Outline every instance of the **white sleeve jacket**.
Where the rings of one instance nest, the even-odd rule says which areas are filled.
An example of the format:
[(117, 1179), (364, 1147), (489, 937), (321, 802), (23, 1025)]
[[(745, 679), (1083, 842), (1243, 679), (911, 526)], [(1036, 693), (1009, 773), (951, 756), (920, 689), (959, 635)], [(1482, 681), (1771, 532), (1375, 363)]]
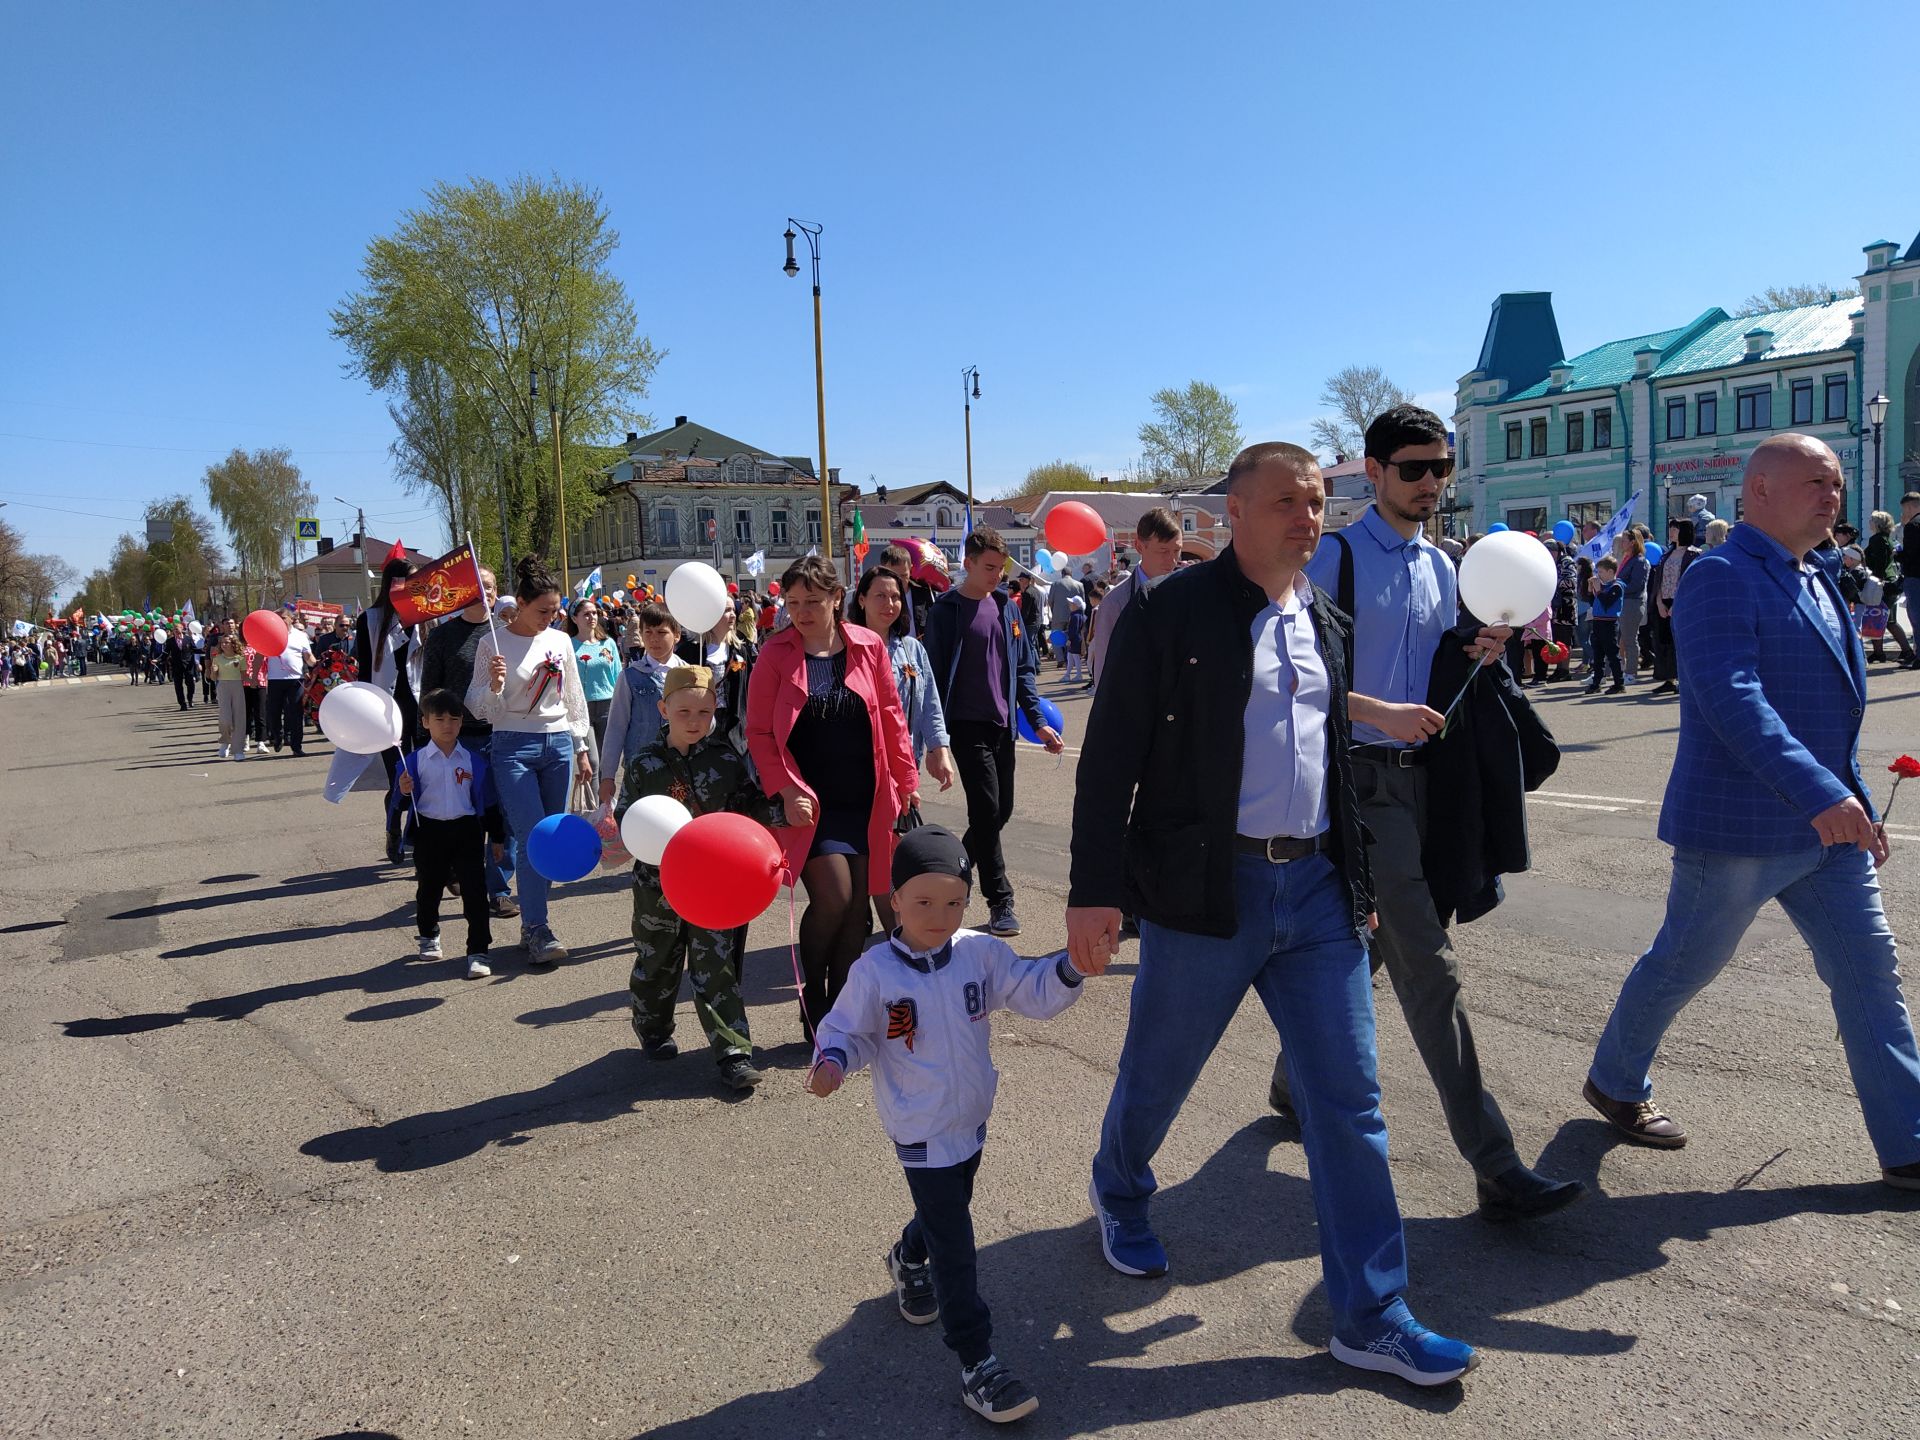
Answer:
[(856, 960), (832, 1010), (818, 1026), (817, 1039), (822, 1058), (835, 1060), (847, 1073), (871, 1065), (879, 1116), (903, 1166), (937, 1168), (963, 1163), (982, 1147), (998, 1081), (989, 1053), (989, 1016), (1002, 1007), (1035, 1019), (1051, 1019), (1079, 997), (1083, 978), (1061, 951), (1032, 960), (1020, 957), (1002, 939), (964, 928), (941, 950), (929, 956), (915, 956), (896, 939), (879, 938)]

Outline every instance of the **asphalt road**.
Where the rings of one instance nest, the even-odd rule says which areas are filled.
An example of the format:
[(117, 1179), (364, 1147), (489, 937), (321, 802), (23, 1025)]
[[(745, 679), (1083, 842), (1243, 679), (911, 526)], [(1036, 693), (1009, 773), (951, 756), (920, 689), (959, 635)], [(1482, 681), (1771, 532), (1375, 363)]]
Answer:
[[(751, 1100), (723, 1099), (684, 1003), (679, 1061), (643, 1061), (625, 1018), (627, 899), (619, 876), (566, 887), (554, 918), (578, 962), (534, 975), (505, 950), (491, 982), (464, 982), (459, 961), (413, 962), (409, 878), (382, 863), (375, 802), (319, 799), (325, 756), (215, 762), (213, 714), (116, 680), (0, 694), (6, 821), (0, 860), (0, 1021), (5, 1436), (405, 1436), (921, 1437), (985, 1433), (958, 1404), (955, 1366), (936, 1334), (898, 1319), (879, 1259), (909, 1209), (862, 1076), (828, 1102), (805, 1095), (783, 903), (752, 929), (750, 1015), (772, 1073)], [(1380, 991), (1383, 1088), (1420, 1317), (1483, 1348), (1484, 1365), (1463, 1384), (1427, 1393), (1332, 1362), (1302, 1151), (1263, 1103), (1274, 1035), (1252, 1004), (1230, 1030), (1162, 1153), (1156, 1221), (1174, 1262), (1164, 1281), (1127, 1281), (1104, 1267), (1084, 1198), (1088, 1164), (1125, 1025), (1131, 952), (1055, 1022), (996, 1021), (1002, 1085), (974, 1211), (999, 1352), (1043, 1398), (1026, 1435), (1910, 1436), (1920, 1419), (1920, 1200), (1880, 1186), (1822, 987), (1784, 917), (1765, 912), (1725, 976), (1680, 1019), (1655, 1072), (1661, 1098), (1695, 1138), (1676, 1154), (1616, 1146), (1578, 1097), (1587, 1059), (1622, 976), (1659, 923), (1668, 859), (1653, 832), (1678, 720), (1670, 701), (1582, 699), (1563, 686), (1543, 699), (1566, 760), (1529, 809), (1536, 864), (1492, 917), (1456, 932), (1485, 1068), (1529, 1159), (1596, 1187), (1584, 1204), (1529, 1227), (1487, 1227), (1388, 989)], [(1073, 762), (1023, 754), (1013, 855), (1028, 954), (1060, 945)], [(1877, 668), (1864, 759), (1876, 783), (1920, 728), (1920, 678)], [(1896, 932), (1915, 933), (1920, 813), (1902, 802), (1885, 883)], [(1086, 712), (1078, 692), (1060, 697), (1074, 735)]]

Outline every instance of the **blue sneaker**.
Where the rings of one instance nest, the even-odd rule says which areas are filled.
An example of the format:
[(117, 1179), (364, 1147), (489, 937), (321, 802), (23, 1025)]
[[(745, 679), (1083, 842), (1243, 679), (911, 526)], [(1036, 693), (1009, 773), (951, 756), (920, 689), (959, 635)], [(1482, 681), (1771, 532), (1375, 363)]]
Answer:
[(1435, 1334), (1408, 1317), (1397, 1321), (1383, 1320), (1380, 1329), (1362, 1344), (1349, 1343), (1336, 1336), (1329, 1343), (1334, 1358), (1355, 1368), (1392, 1374), (1419, 1386), (1439, 1386), (1453, 1381), (1478, 1365), (1479, 1355), (1469, 1345)]
[(1090, 1182), (1089, 1196), (1100, 1231), (1102, 1250), (1107, 1263), (1119, 1273), (1137, 1277), (1158, 1277), (1166, 1274), (1169, 1265), (1166, 1252), (1145, 1221), (1125, 1222), (1111, 1215), (1103, 1206), (1096, 1186)]

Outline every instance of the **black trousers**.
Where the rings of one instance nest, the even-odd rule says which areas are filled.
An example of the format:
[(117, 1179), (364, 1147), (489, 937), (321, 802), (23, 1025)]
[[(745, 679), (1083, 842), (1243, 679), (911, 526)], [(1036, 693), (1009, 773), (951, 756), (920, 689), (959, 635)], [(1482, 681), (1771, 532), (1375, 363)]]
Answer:
[(266, 740), (277, 751), (284, 742), (296, 756), (303, 753), (302, 681), (295, 679), (270, 679), (267, 684), (265, 708)]
[(417, 931), (421, 936), (438, 935), (441, 897), (449, 880), (459, 882), (461, 904), (467, 927), (467, 954), (482, 955), (490, 949), (489, 899), (483, 868), (486, 840), (484, 821), (477, 815), (444, 820), (415, 817), (416, 908)]
[(195, 692), (195, 679), (189, 672), (177, 671), (172, 676), (179, 708), (186, 709), (193, 705)]
[(1598, 689), (1603, 676), (1610, 675), (1613, 683), (1624, 683), (1622, 665), (1619, 648), (1619, 619), (1595, 619), (1590, 622), (1590, 635), (1595, 654), (1595, 660), (1591, 684)]
[(1656, 682), (1669, 682), (1677, 680), (1677, 651), (1671, 617), (1656, 614), (1653, 619), (1654, 643), (1653, 677)]
[(246, 724), (246, 738), (258, 743), (264, 739), (263, 707), (265, 691), (260, 687), (243, 685), (245, 700)]
[(903, 1167), (916, 1212), (903, 1231), (900, 1243), (902, 1260), (916, 1265), (931, 1259), (933, 1283), (946, 1345), (956, 1353), (964, 1367), (972, 1368), (991, 1355), (991, 1314), (977, 1289), (977, 1256), (970, 1206), (982, 1152), (977, 1151), (965, 1163), (946, 1167)]
[(980, 889), (991, 907), (1010, 903), (1014, 893), (1007, 878), (1000, 833), (1011, 820), (1014, 806), (1015, 743), (1011, 727), (980, 721), (952, 721), (949, 726), (952, 751), (966, 797), (968, 826), (962, 841), (977, 871)]

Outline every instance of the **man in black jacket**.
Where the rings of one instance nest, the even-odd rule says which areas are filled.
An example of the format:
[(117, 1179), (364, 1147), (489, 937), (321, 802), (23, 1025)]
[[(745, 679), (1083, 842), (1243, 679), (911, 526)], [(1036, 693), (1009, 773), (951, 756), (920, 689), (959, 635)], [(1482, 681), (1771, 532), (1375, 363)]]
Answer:
[[(1920, 492), (1908, 491), (1901, 496), (1901, 548), (1895, 558), (1900, 562), (1903, 574), (1901, 589), (1907, 600), (1909, 632), (1920, 635), (1920, 584), (1909, 586), (1905, 577), (1920, 577)], [(1920, 658), (1903, 657), (1901, 664), (1909, 668), (1920, 668)]]
[(1258, 991), (1286, 1044), (1310, 1165), (1337, 1359), (1430, 1386), (1453, 1380), (1477, 1361), (1472, 1348), (1421, 1328), (1407, 1310), (1405, 1242), (1386, 1158), (1365, 937), (1374, 900), (1347, 752), (1351, 632), (1344, 618), (1302, 572), (1320, 536), (1325, 491), (1316, 461), (1299, 446), (1269, 443), (1243, 450), (1228, 472), (1232, 545), (1217, 559), (1167, 577), (1148, 604), (1122, 612), (1089, 721), (1076, 787), (1067, 932), (1074, 962), (1094, 967), (1116, 947), (1123, 906), (1137, 916), (1142, 939), (1128, 1029), (1093, 1168), (1091, 1195), (1107, 1263), (1125, 1275), (1162, 1275), (1169, 1262), (1148, 1221), (1153, 1156), (1249, 987)]

